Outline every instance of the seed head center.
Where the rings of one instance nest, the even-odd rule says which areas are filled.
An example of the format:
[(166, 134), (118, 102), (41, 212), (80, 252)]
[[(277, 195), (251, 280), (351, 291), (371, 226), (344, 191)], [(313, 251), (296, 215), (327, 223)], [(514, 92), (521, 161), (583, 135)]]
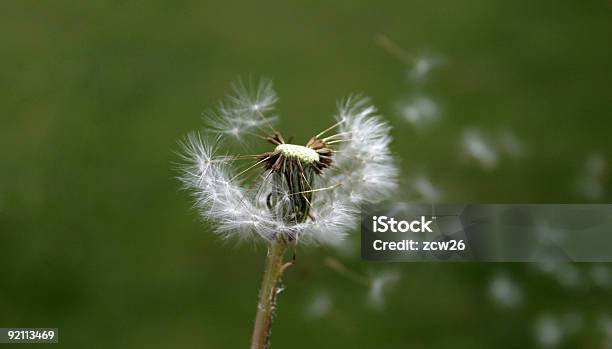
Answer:
[(319, 154), (314, 150), (310, 148), (303, 146), (291, 144), (280, 144), (275, 148), (274, 153), (279, 153), (287, 157), (292, 158), (298, 159), (302, 162), (306, 164), (310, 164), (319, 161)]

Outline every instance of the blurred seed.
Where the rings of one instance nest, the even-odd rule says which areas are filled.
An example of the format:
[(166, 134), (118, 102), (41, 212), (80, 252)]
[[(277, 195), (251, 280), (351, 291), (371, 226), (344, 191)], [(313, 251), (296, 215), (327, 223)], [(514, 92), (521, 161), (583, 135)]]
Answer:
[(427, 177), (423, 176), (419, 176), (414, 180), (413, 185), (415, 190), (422, 198), (428, 202), (439, 202), (442, 198), (442, 194), (440, 190), (434, 186), (432, 182)]
[(444, 60), (441, 56), (433, 54), (421, 54), (414, 57), (413, 63), (408, 71), (408, 77), (411, 81), (416, 82), (422, 82), (426, 80), (429, 76), (433, 70), (443, 65)]
[(498, 160), (498, 155), (492, 144), (485, 139), (480, 131), (471, 129), (473, 130), (464, 130), (462, 137), (462, 145), (466, 155), (476, 160), (480, 165), (486, 169), (491, 169), (497, 166)]
[(589, 273), (591, 279), (596, 286), (605, 288), (609, 287), (612, 283), (612, 276), (608, 267), (604, 265), (600, 264), (596, 264), (591, 267)]
[(328, 315), (332, 307), (332, 301), (330, 296), (328, 292), (321, 290), (316, 293), (308, 305), (306, 314), (310, 317), (314, 319), (319, 319), (324, 317)]
[(370, 304), (373, 308), (380, 310), (384, 309), (385, 303), (385, 295), (389, 290), (392, 287), (400, 280), (400, 274), (394, 271), (385, 271), (376, 276), (371, 279), (369, 296)]
[(400, 114), (403, 119), (415, 127), (422, 128), (429, 126), (438, 120), (441, 114), (440, 107), (430, 98), (423, 96), (418, 96), (399, 103), (398, 108)]
[(580, 195), (590, 200), (597, 200), (602, 199), (605, 193), (605, 188), (604, 184), (606, 179), (607, 161), (601, 153), (596, 152), (589, 155), (586, 159), (577, 181), (577, 190)]
[(542, 347), (547, 348), (551, 348), (556, 347), (560, 344), (562, 340), (564, 335), (560, 324), (558, 320), (554, 317), (550, 315), (544, 315), (536, 320), (535, 327), (535, 337), (538, 344)]
[(489, 285), (489, 293), (492, 299), (498, 304), (504, 307), (511, 308), (516, 306), (520, 304), (522, 300), (522, 292), (518, 285), (505, 275), (499, 275), (495, 276), (491, 281)]

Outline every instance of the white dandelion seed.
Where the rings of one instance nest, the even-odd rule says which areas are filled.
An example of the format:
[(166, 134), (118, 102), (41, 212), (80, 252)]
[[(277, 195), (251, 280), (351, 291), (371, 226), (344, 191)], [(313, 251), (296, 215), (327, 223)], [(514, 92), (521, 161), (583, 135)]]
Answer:
[(498, 159), (498, 154), (494, 148), (482, 135), (479, 131), (473, 130), (467, 130), (463, 132), (462, 143), (465, 153), (470, 157), (474, 159), (486, 169), (492, 169), (497, 165)]
[(400, 276), (397, 272), (393, 271), (386, 271), (377, 275), (372, 278), (370, 283), (369, 298), (370, 305), (374, 308), (380, 310), (384, 308), (385, 304), (385, 296), (389, 289), (394, 285), (400, 280)]
[(308, 305), (306, 311), (307, 314), (310, 318), (317, 319), (323, 318), (328, 315), (332, 308), (333, 303), (331, 297), (328, 292), (321, 290), (316, 293)]
[(557, 281), (562, 287), (573, 289), (587, 286), (586, 285), (584, 278), (579, 269), (572, 263), (560, 258), (561, 257), (553, 255), (551, 256), (540, 256), (544, 258), (535, 265), (538, 271), (544, 273)]
[(427, 202), (434, 203), (439, 202), (443, 196), (441, 191), (435, 186), (429, 178), (423, 175), (418, 175), (412, 182), (412, 186), (415, 192), (423, 199)]
[(398, 201), (391, 204), (386, 213), (387, 216), (393, 217), (402, 215), (413, 214), (419, 210), (419, 204), (417, 203)]
[(562, 341), (564, 334), (562, 327), (559, 320), (551, 315), (546, 314), (541, 316), (536, 322), (534, 327), (536, 340), (542, 347), (549, 348), (557, 347)]
[(439, 67), (444, 63), (444, 59), (437, 55), (427, 54), (420, 54), (415, 58), (413, 63), (408, 72), (408, 76), (411, 80), (416, 82), (420, 82), (427, 79), (427, 78), (433, 70)]
[(580, 175), (577, 182), (577, 190), (580, 195), (590, 200), (597, 200), (602, 199), (605, 193), (605, 187), (607, 163), (606, 159), (602, 153), (594, 152), (587, 157)]
[(274, 110), (274, 106), (278, 99), (274, 90), (273, 90), (271, 81), (267, 80), (261, 80), (256, 87), (252, 82), (245, 84), (242, 80), (238, 80), (232, 84), (232, 93), (227, 97), (226, 101), (221, 102), (215, 111), (205, 114), (204, 118), (210, 131), (216, 134), (230, 136), (238, 141), (242, 141), (245, 136), (252, 135), (266, 129), (277, 121), (277, 117), (268, 114)]
[[(337, 243), (347, 232), (356, 227), (360, 205), (367, 202), (376, 202), (390, 195), (396, 188), (398, 171), (390, 151), (390, 126), (375, 114), (376, 110), (366, 98), (352, 97), (339, 104), (336, 124), (311, 138), (305, 145), (288, 144), (274, 126), (275, 118), (265, 115), (273, 109), (277, 98), (269, 81), (263, 81), (253, 92), (240, 82), (233, 85), (233, 94), (213, 113), (208, 121), (208, 135), (191, 134), (182, 142), (183, 156), (187, 163), (182, 169), (181, 181), (191, 192), (203, 219), (215, 223), (217, 233), (225, 237), (237, 236), (243, 238), (256, 237), (271, 241), (281, 236), (288, 241), (297, 241), (305, 243)], [(256, 155), (236, 156), (220, 154), (219, 148), (225, 138), (243, 138), (252, 134), (266, 139), (275, 146), (268, 152)], [(263, 137), (263, 131), (271, 136)]]
[(418, 96), (399, 103), (397, 107), (399, 113), (403, 119), (412, 125), (417, 128), (423, 128), (428, 126), (435, 122), (439, 119), (441, 113), (440, 108), (432, 99), (424, 96)]
[(489, 285), (489, 293), (492, 299), (497, 303), (502, 306), (510, 308), (514, 307), (520, 304), (522, 300), (522, 292), (518, 285), (505, 275), (496, 275), (491, 281)]

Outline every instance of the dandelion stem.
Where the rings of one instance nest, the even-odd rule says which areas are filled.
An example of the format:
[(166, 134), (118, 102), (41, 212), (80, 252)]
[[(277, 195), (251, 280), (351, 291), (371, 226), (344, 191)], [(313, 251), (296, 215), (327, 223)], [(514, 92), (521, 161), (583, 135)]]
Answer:
[(280, 291), (278, 285), (283, 272), (292, 262), (285, 263), (283, 259), (287, 244), (284, 238), (279, 237), (269, 245), (263, 278), (260, 290), (256, 316), (252, 336), (251, 349), (265, 349), (269, 348), (269, 343), (273, 318), (276, 306), (276, 299), (277, 295)]

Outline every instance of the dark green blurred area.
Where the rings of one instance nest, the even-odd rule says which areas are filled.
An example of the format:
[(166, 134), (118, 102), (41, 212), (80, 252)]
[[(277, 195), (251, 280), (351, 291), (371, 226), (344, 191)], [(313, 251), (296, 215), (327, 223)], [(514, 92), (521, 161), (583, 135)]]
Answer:
[[(612, 63), (612, 4), (608, 1), (438, 1), (276, 1), (272, 2), (124, 1), (21, 1), (0, 3), (0, 327), (59, 327), (61, 348), (244, 348), (248, 346), (265, 247), (219, 241), (198, 218), (187, 194), (180, 192), (175, 170), (177, 141), (188, 132), (202, 127), (201, 113), (221, 99), (236, 76), (272, 77), (280, 98), (281, 130), (301, 141), (330, 124), (337, 100), (357, 91), (367, 94), (394, 126), (394, 147), (406, 177), (425, 167), (450, 202), (560, 203), (584, 201), (573, 185), (588, 154), (597, 152), (611, 158)], [(602, 348), (599, 331), (588, 324), (599, 314), (612, 314), (611, 290), (587, 288), (567, 290), (524, 265), (446, 264), (368, 264), (323, 248), (298, 250), (298, 265), (287, 274), (272, 337), (272, 348), (502, 348), (535, 347), (532, 322), (543, 311), (579, 313), (585, 319), (583, 331), (562, 343), (567, 347)], [(444, 106), (444, 118), (426, 133), (417, 132), (396, 115), (393, 105), (413, 88), (406, 78), (407, 66), (378, 45), (375, 38), (384, 33), (411, 54), (427, 49), (443, 55), (446, 63), (434, 72), (426, 87)], [(490, 172), (460, 159), (460, 130), (472, 126), (487, 131), (510, 126), (525, 143), (526, 155), (519, 160), (503, 161)], [(368, 289), (336, 274), (322, 263), (330, 254), (358, 273), (374, 273), (389, 268), (402, 274), (401, 281), (388, 294), (383, 312), (367, 306)], [(501, 268), (523, 284), (524, 300), (518, 309), (502, 310), (487, 298), (487, 280)], [(314, 319), (306, 315), (309, 301), (321, 288), (330, 294), (334, 306), (325, 317)], [(597, 202), (610, 201), (609, 185)]]

